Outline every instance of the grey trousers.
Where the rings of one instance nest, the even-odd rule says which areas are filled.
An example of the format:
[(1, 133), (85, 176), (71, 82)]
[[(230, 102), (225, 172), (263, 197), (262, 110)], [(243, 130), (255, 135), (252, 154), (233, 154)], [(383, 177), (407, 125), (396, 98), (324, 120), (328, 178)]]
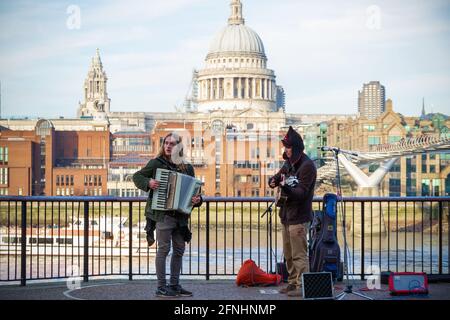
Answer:
[(155, 265), (158, 282), (158, 287), (162, 287), (166, 285), (166, 259), (172, 243), (172, 255), (170, 265), (170, 285), (178, 285), (182, 264), (182, 259), (185, 249), (185, 242), (181, 233), (177, 229), (177, 219), (165, 214), (163, 222), (157, 222), (156, 227), (157, 252), (155, 261)]

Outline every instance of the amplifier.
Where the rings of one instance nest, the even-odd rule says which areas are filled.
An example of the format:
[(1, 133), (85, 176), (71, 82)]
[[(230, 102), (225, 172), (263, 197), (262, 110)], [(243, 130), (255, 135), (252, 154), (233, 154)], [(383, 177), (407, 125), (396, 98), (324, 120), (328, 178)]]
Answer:
[(334, 292), (333, 281), (331, 272), (319, 272), (315, 273), (302, 273), (302, 280), (303, 288), (302, 286), (303, 294), (303, 299), (307, 300), (326, 299), (334, 299)]
[(389, 277), (389, 290), (391, 295), (397, 295), (420, 294), (428, 294), (428, 279), (426, 273), (404, 272), (392, 272)]

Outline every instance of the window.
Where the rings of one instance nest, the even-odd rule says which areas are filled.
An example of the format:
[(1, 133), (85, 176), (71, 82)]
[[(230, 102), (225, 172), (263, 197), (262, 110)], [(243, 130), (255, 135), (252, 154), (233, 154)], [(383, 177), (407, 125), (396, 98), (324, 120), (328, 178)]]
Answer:
[(70, 185), (73, 186), (74, 184), (74, 176), (72, 176), (74, 175), (70, 176)]
[(5, 185), (9, 184), (8, 183), (8, 172), (9, 168), (0, 168), (0, 184)]
[(8, 147), (0, 147), (0, 164), (8, 164)]
[(58, 174), (56, 177), (56, 185), (59, 186), (60, 184), (60, 177)]
[(439, 196), (440, 194), (440, 183), (439, 179), (433, 179), (432, 182), (432, 190), (433, 196)]
[(430, 196), (430, 181), (427, 179), (423, 179), (422, 182), (422, 196)]
[(416, 196), (416, 179), (407, 179), (406, 182), (406, 195), (409, 196)]
[(400, 136), (389, 136), (388, 139), (388, 143), (393, 144), (398, 142), (402, 139), (401, 138)]
[(368, 144), (371, 145), (376, 145), (380, 144), (380, 137), (368, 137)]

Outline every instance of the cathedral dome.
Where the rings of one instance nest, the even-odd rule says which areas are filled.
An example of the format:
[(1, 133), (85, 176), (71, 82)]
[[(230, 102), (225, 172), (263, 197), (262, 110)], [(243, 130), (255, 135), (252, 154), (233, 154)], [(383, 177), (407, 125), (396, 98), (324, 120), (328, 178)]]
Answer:
[(267, 68), (267, 59), (263, 42), (257, 33), (245, 25), (242, 10), (243, 6), (240, 0), (230, 0), (231, 13), (229, 17), (227, 26), (217, 34), (211, 44), (205, 60), (205, 68), (197, 72), (194, 80), (196, 84), (193, 93), (195, 104), (194, 110), (205, 112), (215, 110), (242, 110), (253, 109), (268, 112), (277, 111), (277, 96), (278, 88), (274, 71)]
[(231, 15), (228, 20), (228, 24), (214, 39), (211, 44), (207, 59), (212, 57), (244, 55), (252, 55), (261, 58), (266, 58), (264, 46), (262, 41), (258, 34), (250, 28), (245, 25), (245, 21), (242, 12), (242, 3), (238, 0), (232, 0), (231, 5)]
[(265, 52), (263, 42), (256, 32), (243, 24), (230, 24), (223, 29), (214, 39), (210, 47), (209, 54), (222, 54), (245, 53), (254, 54), (265, 57)]

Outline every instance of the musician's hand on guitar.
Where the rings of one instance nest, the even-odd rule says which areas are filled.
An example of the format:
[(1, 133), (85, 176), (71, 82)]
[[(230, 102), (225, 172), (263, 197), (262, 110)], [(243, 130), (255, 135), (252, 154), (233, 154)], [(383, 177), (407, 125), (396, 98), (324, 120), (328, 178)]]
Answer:
[(199, 195), (195, 195), (197, 196), (193, 196), (192, 199), (192, 204), (195, 205), (201, 202), (201, 196)]
[(149, 188), (153, 190), (155, 190), (159, 188), (159, 181), (155, 180), (156, 179), (151, 179), (149, 183)]
[(272, 188), (275, 188), (276, 186), (276, 184), (275, 179), (271, 179), (270, 184), (269, 182), (269, 186)]
[(282, 187), (286, 185), (286, 179), (284, 175), (282, 175), (282, 179), (280, 183), (281, 188)]

